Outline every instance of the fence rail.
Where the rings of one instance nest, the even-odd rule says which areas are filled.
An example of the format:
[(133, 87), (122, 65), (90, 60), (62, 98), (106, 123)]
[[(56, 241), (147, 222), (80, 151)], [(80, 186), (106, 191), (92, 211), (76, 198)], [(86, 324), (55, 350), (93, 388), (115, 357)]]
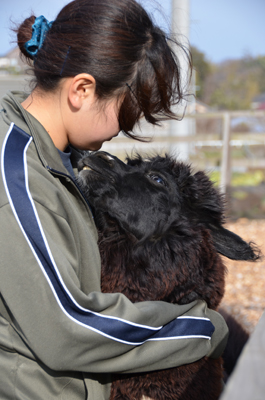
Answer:
[[(265, 146), (265, 127), (263, 132), (259, 133), (253, 132), (233, 132), (231, 128), (231, 121), (235, 118), (241, 117), (248, 118), (265, 118), (265, 111), (237, 111), (229, 112), (225, 112), (219, 112), (199, 114), (188, 114), (185, 118), (190, 120), (194, 119), (197, 121), (202, 120), (217, 119), (222, 121), (222, 127), (220, 132), (212, 133), (200, 133), (177, 136), (171, 134), (170, 129), (170, 123), (163, 124), (161, 128), (152, 129), (147, 124), (143, 124), (141, 130), (140, 135), (150, 137), (152, 143), (137, 143), (128, 138), (121, 136), (113, 139), (111, 143), (106, 143), (103, 148), (107, 151), (113, 152), (122, 158), (134, 151), (141, 153), (146, 153), (151, 151), (164, 152), (170, 153), (172, 149), (176, 150), (179, 144), (184, 143), (198, 147), (215, 147), (221, 149), (220, 164), (220, 171), (221, 173), (220, 186), (224, 193), (229, 187), (231, 183), (231, 170), (236, 167), (265, 169), (265, 158), (249, 158), (243, 157), (239, 159), (232, 159), (231, 154), (232, 147), (253, 146)], [(209, 168), (209, 161), (207, 165)]]

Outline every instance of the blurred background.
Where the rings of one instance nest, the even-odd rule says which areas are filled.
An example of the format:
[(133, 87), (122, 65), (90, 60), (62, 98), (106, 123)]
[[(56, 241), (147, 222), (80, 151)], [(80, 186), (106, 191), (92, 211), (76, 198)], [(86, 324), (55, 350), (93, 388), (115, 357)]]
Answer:
[[(155, 128), (144, 122), (135, 130), (141, 135), (152, 139), (151, 143), (133, 142), (122, 135), (103, 145), (103, 149), (115, 154), (123, 159), (134, 152), (145, 153), (169, 153), (181, 159), (192, 163), (194, 169), (205, 169), (213, 180), (228, 197), (230, 216), (234, 218), (245, 217), (260, 218), (265, 216), (265, 47), (264, 43), (265, 31), (264, 17), (265, 13), (265, 0), (225, 0), (221, 2), (209, 0), (164, 0), (160, 2), (153, 0), (140, 0), (142, 4), (169, 36), (174, 34), (180, 42), (189, 47), (192, 54), (194, 67), (191, 83), (187, 90), (189, 94), (186, 104), (175, 111), (181, 116), (185, 112), (185, 116), (182, 121), (167, 121)], [(11, 0), (0, 4), (0, 98), (9, 90), (29, 90), (30, 77), (27, 73), (27, 66), (22, 63), (15, 42), (16, 38), (11, 29), (33, 12), (36, 16), (43, 15), (49, 20), (53, 20), (68, 0)], [(185, 79), (186, 66), (183, 55), (178, 52)]]

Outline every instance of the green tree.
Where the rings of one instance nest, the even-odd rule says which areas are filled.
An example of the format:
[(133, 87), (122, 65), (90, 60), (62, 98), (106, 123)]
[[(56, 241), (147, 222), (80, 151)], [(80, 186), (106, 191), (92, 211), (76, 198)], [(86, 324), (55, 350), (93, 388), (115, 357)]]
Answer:
[(193, 65), (196, 75), (196, 96), (199, 100), (203, 98), (204, 88), (204, 84), (207, 78), (212, 72), (212, 67), (211, 63), (207, 61), (205, 54), (197, 49), (197, 48), (193, 46), (192, 45), (190, 49), (191, 51), (193, 61)]
[(212, 69), (212, 73), (208, 75), (204, 83), (204, 88), (202, 100), (208, 104), (219, 109), (239, 110), (250, 109), (253, 97), (265, 91), (265, 57), (254, 58), (247, 56), (239, 60), (231, 60), (217, 65)]

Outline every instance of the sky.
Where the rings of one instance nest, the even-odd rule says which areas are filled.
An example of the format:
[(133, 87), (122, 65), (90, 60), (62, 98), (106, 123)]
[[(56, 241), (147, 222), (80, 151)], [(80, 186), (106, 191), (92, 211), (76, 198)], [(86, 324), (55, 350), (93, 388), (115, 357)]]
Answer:
[[(185, 0), (190, 2), (190, 20), (189, 39), (190, 43), (205, 54), (207, 60), (214, 63), (218, 63), (230, 59), (237, 59), (247, 55), (255, 57), (261, 55), (265, 56), (265, 0)], [(0, 0), (0, 56), (5, 54), (10, 50), (16, 46), (14, 42), (15, 36), (10, 32), (11, 21), (18, 23), (31, 14), (31, 10), (37, 16), (43, 15), (49, 20), (53, 20), (62, 7), (70, 1), (68, 0)], [(139, 0), (154, 16), (158, 23), (163, 29), (167, 30), (170, 19), (171, 11), (171, 0)], [(163, 19), (156, 10), (160, 8), (165, 17)]]

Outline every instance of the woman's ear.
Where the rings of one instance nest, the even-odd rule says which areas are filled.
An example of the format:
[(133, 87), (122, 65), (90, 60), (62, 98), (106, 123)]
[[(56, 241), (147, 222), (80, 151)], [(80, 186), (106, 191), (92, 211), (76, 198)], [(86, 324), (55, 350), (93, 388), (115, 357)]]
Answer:
[(70, 104), (75, 110), (79, 110), (87, 99), (91, 99), (91, 103), (95, 99), (96, 93), (95, 95), (96, 87), (96, 82), (93, 76), (89, 74), (84, 73), (76, 75), (74, 78), (72, 78), (69, 85), (68, 96)]

